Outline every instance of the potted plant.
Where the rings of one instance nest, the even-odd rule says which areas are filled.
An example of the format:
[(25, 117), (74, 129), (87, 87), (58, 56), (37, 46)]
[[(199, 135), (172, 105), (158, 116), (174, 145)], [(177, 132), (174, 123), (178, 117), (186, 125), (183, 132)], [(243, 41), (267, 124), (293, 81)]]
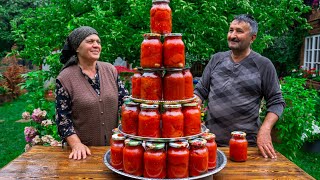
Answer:
[(54, 83), (50, 83), (46, 89), (45, 92), (45, 99), (49, 101), (53, 101), (55, 100), (55, 96), (54, 92), (55, 88), (55, 84)]

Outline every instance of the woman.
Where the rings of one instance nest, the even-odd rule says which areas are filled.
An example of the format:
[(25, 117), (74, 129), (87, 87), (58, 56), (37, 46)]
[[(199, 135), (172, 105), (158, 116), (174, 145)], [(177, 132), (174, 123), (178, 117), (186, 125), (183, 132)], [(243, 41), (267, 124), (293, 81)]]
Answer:
[(83, 26), (72, 31), (66, 40), (59, 60), (65, 65), (56, 80), (56, 121), (58, 128), (59, 136), (69, 144), (72, 150), (68, 158), (79, 159), (84, 159), (91, 154), (90, 149), (86, 146), (95, 146), (108, 145), (113, 128), (117, 127), (118, 123), (118, 107), (122, 102), (122, 98), (128, 94), (118, 77), (115, 67), (109, 63), (98, 61), (101, 53), (101, 44), (100, 39), (96, 30), (87, 26)]

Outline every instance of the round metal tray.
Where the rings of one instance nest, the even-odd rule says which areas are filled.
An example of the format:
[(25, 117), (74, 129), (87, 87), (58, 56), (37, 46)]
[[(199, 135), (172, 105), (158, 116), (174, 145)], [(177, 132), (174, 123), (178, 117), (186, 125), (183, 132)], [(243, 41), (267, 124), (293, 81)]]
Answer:
[(208, 133), (209, 131), (206, 126), (202, 124), (201, 127), (201, 133), (194, 135), (181, 137), (171, 138), (161, 138), (145, 137), (133, 135), (125, 133), (122, 130), (122, 126), (121, 123), (118, 127), (118, 129), (120, 132), (120, 133), (129, 138), (136, 139), (136, 140), (140, 140), (156, 142), (172, 142), (182, 140), (187, 140), (196, 138), (200, 136), (205, 133)]
[[(218, 149), (217, 152), (217, 164), (216, 168), (210, 170), (209, 169), (207, 173), (197, 176), (193, 177), (183, 178), (186, 180), (190, 180), (204, 178), (219, 172), (220, 171), (225, 167), (227, 163), (227, 159), (224, 153)], [(119, 174), (130, 178), (146, 180), (153, 179), (157, 179), (155, 178), (146, 178), (138, 176), (131, 175), (123, 172), (112, 167), (110, 163), (110, 150), (109, 150), (105, 153), (104, 158), (104, 162), (107, 167), (114, 172), (118, 173)], [(178, 180), (176, 179), (163, 179), (166, 180)], [(181, 178), (178, 179), (181, 180)]]
[(184, 104), (192, 102), (196, 99), (196, 96), (193, 97), (188, 99), (178, 100), (173, 101), (157, 100), (149, 100), (134, 98), (131, 96), (130, 95), (131, 100), (138, 103), (153, 104)]

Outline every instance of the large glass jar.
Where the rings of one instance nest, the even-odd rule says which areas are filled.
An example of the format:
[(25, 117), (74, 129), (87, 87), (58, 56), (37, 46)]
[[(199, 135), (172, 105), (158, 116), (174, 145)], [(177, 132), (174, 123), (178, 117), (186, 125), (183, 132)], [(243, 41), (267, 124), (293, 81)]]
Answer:
[(184, 136), (188, 136), (197, 134), (201, 133), (201, 112), (199, 107), (197, 103), (186, 103), (188, 104), (183, 104), (182, 113), (183, 111), (184, 119)]
[(162, 79), (160, 75), (157, 71), (154, 71), (149, 69), (145, 69), (143, 74), (141, 78), (141, 99), (148, 100), (161, 100), (162, 98)]
[(164, 54), (163, 60), (163, 64), (165, 68), (183, 68), (185, 65), (185, 46), (182, 40), (182, 34), (178, 33), (171, 33), (173, 34), (169, 34), (165, 35), (165, 37), (163, 45), (163, 56)]
[(184, 135), (184, 129), (183, 131), (184, 125), (184, 120), (183, 115), (181, 109), (181, 105), (179, 104), (175, 104), (177, 105), (164, 105), (164, 109), (165, 109), (163, 114), (161, 114), (162, 124), (162, 137), (165, 138), (183, 137)]
[(137, 135), (138, 133), (138, 119), (140, 110), (139, 105), (139, 103), (129, 102), (125, 104), (125, 106), (122, 110), (121, 115), (121, 119), (122, 131), (125, 133), (133, 135)]
[(153, 105), (141, 104), (140, 106), (141, 110), (139, 114), (138, 127), (138, 136), (149, 137), (159, 138), (161, 137), (160, 126), (160, 118), (161, 116), (159, 112), (158, 105)]
[(121, 134), (113, 134), (112, 137), (112, 143), (110, 149), (110, 163), (114, 168), (119, 170), (123, 170), (123, 153), (124, 143), (125, 137)]
[(160, 40), (160, 34), (148, 33), (146, 34), (144, 34), (144, 39), (141, 45), (140, 64), (142, 68), (160, 68), (162, 65), (162, 44)]
[(162, 179), (166, 177), (166, 158), (165, 143), (158, 143), (150, 142), (146, 142), (146, 150), (144, 153), (144, 172), (143, 176), (147, 178), (160, 178)]
[(206, 140), (207, 140), (206, 146), (208, 150), (209, 156), (208, 169), (214, 169), (216, 167), (217, 151), (217, 145), (215, 141), (215, 135), (211, 133), (204, 133), (202, 137)]
[(163, 99), (168, 101), (177, 100), (183, 100), (185, 95), (185, 83), (183, 74), (181, 69), (169, 69), (171, 70), (167, 70), (164, 76), (163, 81)]
[(142, 141), (139, 141), (130, 139), (126, 139), (125, 142), (125, 146), (123, 150), (123, 168), (124, 172), (133, 175), (138, 176), (142, 176), (143, 174), (144, 165), (143, 162), (144, 149), (142, 146)]
[(195, 139), (189, 141), (190, 147), (189, 172), (189, 177), (198, 176), (207, 172), (208, 170), (208, 150), (206, 146), (206, 140), (202, 138), (197, 138)]
[(246, 139), (246, 133), (241, 131), (233, 131), (231, 134), (232, 136), (229, 142), (229, 154), (230, 160), (238, 162), (242, 162), (247, 160), (247, 152), (248, 142)]
[(172, 32), (172, 13), (171, 9), (169, 5), (170, 0), (153, 0), (152, 3), (152, 7), (150, 10), (150, 28), (152, 33), (166, 34)]
[(142, 77), (140, 72), (137, 70), (133, 73), (135, 74), (131, 77), (132, 91), (132, 97), (135, 98), (140, 98), (141, 88), (141, 77)]
[(181, 141), (179, 142), (171, 142), (169, 143), (169, 147), (167, 151), (167, 178), (187, 178), (189, 175), (189, 155), (188, 142), (186, 141)]
[[(118, 128), (114, 128), (113, 130), (112, 128), (112, 135), (115, 134), (119, 134), (120, 132)], [(112, 146), (113, 140), (111, 135), (109, 142), (110, 142), (110, 146)]]
[(190, 68), (186, 68), (183, 70), (183, 74), (185, 82), (185, 99), (188, 99), (193, 97), (194, 96), (193, 93), (194, 90), (193, 85), (193, 77), (190, 71)]

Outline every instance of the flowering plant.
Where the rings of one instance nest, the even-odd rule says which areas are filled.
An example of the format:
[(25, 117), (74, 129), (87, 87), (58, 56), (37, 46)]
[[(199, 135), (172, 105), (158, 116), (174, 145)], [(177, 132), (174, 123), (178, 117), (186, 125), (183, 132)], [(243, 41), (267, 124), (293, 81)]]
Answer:
[(291, 77), (297, 78), (301, 78), (312, 79), (312, 80), (320, 82), (320, 71), (318, 71), (314, 68), (309, 69), (303, 66), (300, 66), (298, 70), (294, 69), (293, 68)]
[(57, 133), (57, 129), (54, 123), (51, 119), (47, 119), (47, 112), (44, 110), (42, 110), (40, 108), (34, 109), (32, 115), (28, 112), (23, 112), (21, 117), (25, 120), (30, 120), (31, 126), (29, 126), (25, 127), (24, 131), (25, 139), (27, 143), (25, 148), (26, 152), (31, 146), (35, 145), (56, 146), (62, 146)]

